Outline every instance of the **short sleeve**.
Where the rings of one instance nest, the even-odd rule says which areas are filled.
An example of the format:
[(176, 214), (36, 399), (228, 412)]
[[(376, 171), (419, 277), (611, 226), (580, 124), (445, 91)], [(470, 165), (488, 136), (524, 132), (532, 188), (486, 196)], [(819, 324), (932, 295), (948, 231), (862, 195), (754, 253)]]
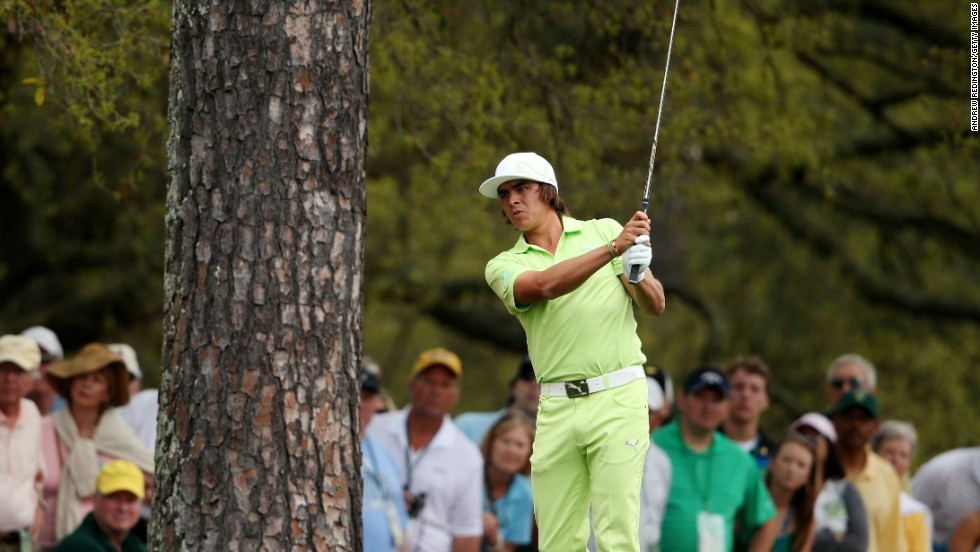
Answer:
[(763, 480), (754, 462), (749, 462), (746, 471), (746, 499), (741, 514), (741, 520), (744, 527), (753, 530), (763, 524), (776, 515), (776, 510)]
[(485, 277), (488, 284), (511, 314), (515, 315), (528, 309), (531, 305), (517, 305), (514, 293), (514, 282), (521, 274), (529, 269), (519, 263), (513, 254), (507, 253), (502, 253), (486, 264)]
[[(466, 469), (455, 482), (458, 486), (458, 497), (450, 511), (449, 527), (453, 537), (464, 537), (479, 536), (483, 534), (482, 503), (482, 479), (480, 475), (483, 471), (482, 457), (477, 453), (473, 458), (473, 462), (468, 465)], [(466, 439), (465, 436), (460, 435), (460, 439)], [(466, 444), (471, 445), (467, 439)], [(473, 451), (477, 450), (473, 445)]]
[(504, 541), (518, 545), (523, 545), (531, 543), (533, 515), (533, 504), (530, 484), (527, 478), (521, 475), (515, 475), (515, 480), (503, 506), (507, 512), (498, 512), (500, 522), (504, 524), (502, 536)]

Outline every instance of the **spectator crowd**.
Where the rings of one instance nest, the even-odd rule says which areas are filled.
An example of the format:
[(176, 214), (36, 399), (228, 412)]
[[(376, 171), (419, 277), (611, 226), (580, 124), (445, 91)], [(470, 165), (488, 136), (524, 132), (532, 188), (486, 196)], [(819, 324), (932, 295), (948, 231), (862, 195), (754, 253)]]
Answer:
[(48, 328), (35, 326), (20, 333), (0, 336), (0, 552), (22, 552), (26, 550), (87, 551), (145, 551), (146, 507), (152, 488), (157, 401), (140, 399), (142, 374), (134, 351), (129, 345), (89, 343), (68, 360), (57, 335)]
[[(649, 432), (647, 446), (626, 442), (644, 453), (637, 538), (642, 552), (734, 551), (975, 552), (980, 544), (980, 447), (955, 449), (933, 457), (912, 474), (918, 439), (912, 423), (882, 419), (875, 366), (854, 354), (837, 357), (826, 370), (826, 408), (802, 414), (783, 431), (764, 434), (762, 420), (769, 406), (773, 375), (761, 357), (735, 358), (723, 366), (697, 365), (675, 383), (666, 369), (644, 366)], [(129, 345), (91, 343), (67, 359), (57, 336), (45, 327), (0, 337), (0, 552), (32, 550), (145, 551), (148, 502), (152, 493), (157, 391), (141, 389), (142, 373), (134, 351)], [(361, 378), (360, 413), (363, 542), (365, 552), (433, 552), (538, 551), (532, 472), (541, 388), (529, 357), (522, 360), (510, 381), (508, 398), (499, 410), (450, 415), (460, 399), (464, 365), (460, 356), (442, 347), (421, 351), (408, 374), (408, 403), (399, 409), (390, 398), (379, 365), (367, 359)], [(587, 528), (581, 548), (613, 552), (588, 512), (568, 524)]]
[[(672, 377), (663, 367), (645, 366), (650, 437), (643, 467), (638, 538), (642, 552), (754, 551), (761, 552), (973, 552), (980, 550), (980, 447), (956, 449), (932, 458), (914, 474), (910, 471), (918, 440), (912, 423), (882, 419), (875, 367), (861, 355), (847, 354), (835, 359), (826, 370), (826, 408), (802, 414), (783, 430), (767, 436), (761, 422), (769, 406), (773, 376), (767, 364), (757, 356), (735, 358), (722, 366), (698, 365), (680, 380), (676, 394)], [(364, 529), (368, 552), (539, 551), (532, 494), (536, 408), (541, 393), (529, 358), (524, 358), (510, 382), (507, 403), (495, 411), (448, 415), (459, 399), (463, 366), (459, 356), (442, 348), (421, 352), (408, 380), (410, 402), (401, 409), (374, 399), (383, 392), (377, 364), (363, 374), (362, 395), (371, 411), (364, 435), (376, 444), (363, 447), (365, 482)], [(593, 514), (573, 522), (593, 526), (587, 550), (615, 552), (595, 531)], [(386, 460), (386, 488), (368, 491), (380, 478), (368, 476), (381, 451)], [(368, 504), (370, 497), (387, 497)]]

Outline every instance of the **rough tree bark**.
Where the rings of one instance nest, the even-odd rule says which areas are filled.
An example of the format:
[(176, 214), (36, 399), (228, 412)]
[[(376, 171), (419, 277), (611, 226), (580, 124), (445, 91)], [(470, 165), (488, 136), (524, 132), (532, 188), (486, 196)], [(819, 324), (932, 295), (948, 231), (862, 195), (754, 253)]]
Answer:
[(163, 363), (151, 548), (155, 550), (358, 550), (361, 542), (357, 405), (361, 351), (363, 227), (365, 219), (365, 170), (370, 0), (211, 0), (175, 0), (171, 60), (169, 167)]

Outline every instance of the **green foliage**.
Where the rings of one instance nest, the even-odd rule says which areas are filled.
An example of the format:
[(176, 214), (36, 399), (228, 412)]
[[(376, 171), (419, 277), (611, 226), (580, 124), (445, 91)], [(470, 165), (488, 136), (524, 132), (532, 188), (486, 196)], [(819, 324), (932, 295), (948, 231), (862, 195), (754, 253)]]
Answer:
[[(978, 140), (964, 132), (965, 35), (958, 36), (953, 1), (925, 14), (915, 5), (864, 6), (858, 2), (800, 4), (774, 2), (681, 4), (653, 188), (655, 270), (668, 287), (668, 311), (661, 319), (640, 321), (647, 356), (680, 376), (700, 360), (721, 362), (737, 354), (761, 354), (776, 372), (776, 398), (766, 423), (776, 435), (801, 410), (822, 408), (824, 368), (844, 352), (860, 352), (880, 366), (885, 414), (909, 419), (921, 427), (925, 454), (971, 441), (945, 430), (953, 403), (959, 420), (977, 421), (962, 392), (976, 384), (970, 368), (977, 360), (978, 309), (975, 239), (980, 229), (975, 210)], [(482, 319), (503, 331), (513, 325), (482, 283), (483, 263), (517, 237), (502, 224), (497, 203), (477, 196), (476, 188), (506, 152), (535, 150), (554, 161), (564, 200), (578, 216), (625, 218), (638, 207), (655, 122), (673, 2), (607, 2), (594, 6), (576, 2), (511, 2), (379, 4), (373, 33), (369, 176), (367, 348), (399, 382), (417, 350), (436, 344), (457, 343), (462, 334), (510, 344), (492, 331), (476, 332), (443, 311), (454, 304), (457, 316)], [(462, 408), (494, 408), (504, 400), (503, 387), (517, 362), (484, 365), (472, 345), (465, 345), (477, 376), (467, 376)], [(374, 319), (390, 320), (399, 302), (442, 322), (442, 329), (401, 313), (393, 331), (372, 332)], [(947, 309), (958, 300), (971, 309)]]
[(156, 382), (161, 340), (163, 205), (165, 185), (166, 85), (169, 3), (160, 1), (130, 2), (83, 0), (58, 3), (18, 0), (0, 3), (0, 14), (7, 30), (0, 38), (0, 178), (0, 270), (0, 322), (6, 334), (38, 323), (55, 329), (69, 352), (93, 340), (129, 342), (136, 348), (150, 384)]
[[(160, 87), (165, 85), (165, 68), (168, 60), (169, 40), (166, 33), (169, 23), (168, 3), (157, 0), (126, 2), (102, 0), (69, 0), (53, 5), (44, 0), (14, 0), (0, 5), (0, 19), (8, 23), (8, 41), (30, 44), (33, 69), (23, 66), (30, 75), (21, 80), (22, 85), (34, 87), (35, 104), (40, 108), (50, 101), (60, 113), (52, 121), (77, 141), (93, 151), (108, 134), (122, 134), (142, 126), (154, 132), (163, 132), (164, 118), (154, 101)], [(141, 133), (133, 132), (138, 139)]]

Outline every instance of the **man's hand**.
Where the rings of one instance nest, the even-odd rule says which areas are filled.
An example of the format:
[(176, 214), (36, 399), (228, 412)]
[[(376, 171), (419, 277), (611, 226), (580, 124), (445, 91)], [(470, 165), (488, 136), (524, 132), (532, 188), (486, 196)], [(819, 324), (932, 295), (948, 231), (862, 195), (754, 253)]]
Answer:
[(646, 270), (650, 265), (652, 261), (652, 247), (648, 245), (650, 239), (648, 235), (640, 235), (635, 240), (635, 245), (629, 247), (623, 255), (623, 261), (622, 265), (623, 269), (623, 274), (629, 277), (632, 272), (634, 266), (638, 267), (638, 275), (635, 283), (638, 283), (644, 279)]
[(617, 250), (623, 252), (636, 243), (636, 239), (642, 236), (649, 236), (651, 229), (650, 220), (646, 213), (637, 210), (633, 215), (624, 225), (622, 231), (615, 239), (613, 243)]
[(491, 547), (496, 547), (499, 537), (499, 520), (494, 514), (487, 512), (483, 512), (484, 537), (485, 537)]

